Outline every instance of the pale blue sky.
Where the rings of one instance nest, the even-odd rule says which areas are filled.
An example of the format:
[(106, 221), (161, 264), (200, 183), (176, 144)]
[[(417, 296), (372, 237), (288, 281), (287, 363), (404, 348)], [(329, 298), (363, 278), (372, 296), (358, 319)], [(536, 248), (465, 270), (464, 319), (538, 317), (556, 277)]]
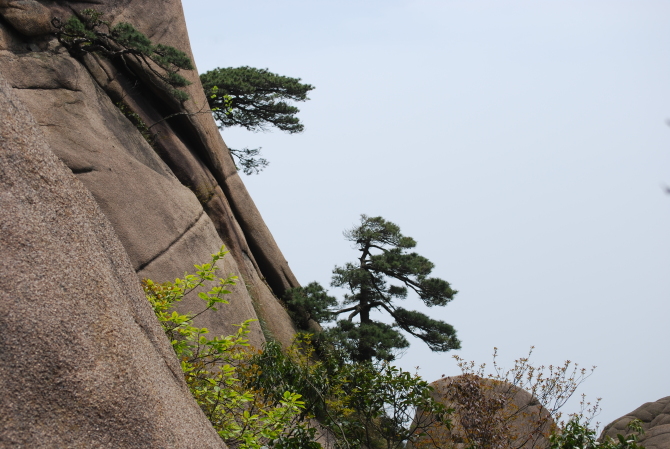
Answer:
[[(663, 122), (670, 117), (670, 1), (465, 0), (451, 1), (250, 0), (245, 2), (182, 0), (198, 71), (221, 67), (249, 65), (300, 78), (316, 87), (307, 103), (299, 104), (306, 131), (299, 135), (225, 130), (223, 137), (232, 148), (261, 146), (271, 164), (262, 174), (243, 179), (298, 279), (305, 284), (315, 279), (327, 287), (332, 268), (357, 257), (341, 233), (356, 224), (360, 214), (382, 215), (418, 241), (417, 251), (437, 264), (434, 274), (447, 280), (461, 293), (446, 308), (421, 309), (457, 327), (464, 348), (456, 353), (467, 360), (489, 363), (493, 346), (500, 348), (501, 360), (506, 367), (535, 344), (535, 362), (549, 364), (569, 359), (597, 369), (581, 390), (591, 398), (602, 397), (604, 424), (646, 402), (670, 395), (670, 195), (664, 195), (663, 185), (670, 184), (670, 128)], [(432, 353), (418, 341), (397, 364), (407, 369), (417, 366), (427, 381), (459, 373), (450, 354)]]

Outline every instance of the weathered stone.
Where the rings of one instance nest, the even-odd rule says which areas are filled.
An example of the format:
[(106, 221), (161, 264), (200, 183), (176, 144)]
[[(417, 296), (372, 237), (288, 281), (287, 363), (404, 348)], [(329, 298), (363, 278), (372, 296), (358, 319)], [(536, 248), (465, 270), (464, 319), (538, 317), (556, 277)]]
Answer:
[[(192, 98), (182, 105), (167, 91), (156, 77), (142, 69), (134, 59), (114, 60), (88, 55), (80, 60), (72, 58), (50, 35), (30, 40), (31, 53), (16, 43), (16, 30), (4, 30), (7, 51), (0, 53), (0, 68), (42, 127), (53, 150), (77, 175), (92, 193), (111, 222), (139, 275), (147, 275), (146, 266), (153, 264), (151, 274), (156, 281), (167, 281), (192, 269), (192, 264), (203, 262), (224, 243), (228, 247), (235, 266), (230, 269), (240, 276), (243, 287), (233, 292), (233, 302), (241, 307), (219, 309), (222, 316), (215, 321), (229, 325), (210, 328), (213, 333), (228, 333), (231, 324), (259, 317), (267, 334), (288, 345), (296, 330), (278, 298), (288, 288), (298, 286), (297, 282), (241, 181), (210, 112), (196, 70), (180, 72), (194, 84), (185, 89)], [(125, 0), (108, 0), (92, 6), (89, 2), (47, 2), (51, 15), (65, 20), (72, 12), (93, 6), (114, 23), (128, 21), (155, 42), (173, 46), (191, 55), (181, 5), (178, 0), (163, 1), (158, 8), (155, 3)], [(200, 217), (203, 210), (218, 235), (207, 232), (196, 238), (199, 250), (191, 249), (188, 258), (170, 250)], [(149, 126), (155, 139), (151, 147), (113, 104), (123, 102)], [(251, 343), (259, 347), (264, 341), (256, 324)], [(189, 303), (178, 306), (183, 312)]]
[(40, 129), (6, 82), (0, 77), (0, 246), (0, 392), (0, 447), (51, 448), (57, 447), (116, 448), (221, 448), (225, 447), (189, 393), (174, 354), (140, 288), (130, 260), (111, 226), (86, 188), (50, 150)]
[[(547, 447), (551, 432), (556, 426), (549, 412), (528, 392), (509, 383), (483, 378), (470, 374), (458, 376), (445, 377), (430, 384), (434, 389), (432, 396), (447, 407), (454, 409), (451, 419), (454, 427), (450, 430), (445, 425), (430, 431), (430, 437), (420, 438), (407, 447), (417, 449), (433, 447), (431, 440), (456, 449), (463, 449), (469, 445), (463, 438), (470, 433), (483, 440), (478, 442), (486, 447), (490, 446), (529, 449), (535, 448), (539, 449)], [(467, 397), (467, 404), (461, 402)]]
[[(174, 261), (181, 258), (187, 260), (198, 260), (204, 254), (211, 253), (208, 242), (219, 238), (211, 221), (207, 215), (203, 212), (191, 227), (172, 245), (165, 251), (141, 269), (138, 273), (141, 278), (156, 279), (166, 275), (171, 279), (182, 277), (184, 273), (178, 271), (180, 267), (176, 267)], [(256, 315), (248, 293), (243, 278), (234, 285), (226, 287), (232, 292), (225, 297), (231, 304), (218, 306), (218, 312), (208, 312), (200, 316), (196, 321), (198, 326), (208, 328), (212, 335), (228, 335), (233, 334), (239, 329), (236, 325), (248, 319), (255, 319)], [(228, 255), (218, 262), (218, 276), (225, 277), (232, 275), (238, 275), (240, 270), (232, 256)], [(193, 293), (185, 297), (180, 304), (181, 310), (197, 313), (205, 308), (203, 301)], [(258, 345), (265, 340), (259, 323), (255, 322), (250, 325), (250, 334), (246, 336), (253, 344)], [(206, 258), (200, 263), (209, 262)]]
[[(41, 150), (3, 153), (0, 177), (0, 213), (2, 253), (0, 260), (0, 340), (0, 408), (0, 447), (224, 447), (186, 390), (179, 367), (140, 289), (137, 277), (163, 282), (184, 274), (225, 244), (231, 253), (222, 262), (221, 275), (235, 274), (241, 278), (229, 297), (230, 305), (199, 317), (196, 325), (209, 328), (212, 334), (229, 334), (238, 329), (233, 325), (256, 317), (249, 336), (253, 345), (261, 347), (267, 335), (288, 345), (296, 331), (278, 296), (298, 284), (242, 183), (209, 110), (196, 70), (180, 72), (194, 84), (186, 88), (191, 98), (182, 105), (153, 74), (142, 69), (133, 57), (111, 60), (95, 55), (73, 58), (49, 31), (52, 17), (66, 20), (71, 13), (94, 7), (113, 23), (129, 22), (155, 42), (173, 46), (191, 55), (180, 0), (150, 2), (137, 0), (67, 1), (0, 0), (0, 72), (13, 88), (13, 103), (25, 106), (41, 130)], [(0, 123), (14, 137), (2, 141), (3, 151), (23, 146), (35, 135), (34, 124), (16, 128), (23, 116), (3, 104), (1, 114), (14, 114), (14, 121)], [(153, 137), (150, 144), (118, 108), (121, 103), (145, 122)], [(180, 312), (200, 311), (201, 301), (192, 296), (179, 303)], [(70, 169), (65, 173), (54, 154)]]
[[(193, 271), (193, 264), (206, 262), (224, 243), (216, 232), (208, 232), (214, 227), (193, 192), (183, 186), (134, 126), (123, 115), (99, 86), (94, 83), (85, 67), (67, 54), (52, 54), (48, 52), (34, 52), (16, 55), (4, 50), (0, 55), (0, 68), (10, 76), (17, 95), (31, 111), (41, 126), (53, 151), (89, 189), (115, 229), (140, 277), (150, 277), (159, 282), (171, 280), (187, 271)], [(234, 325), (249, 319), (257, 319), (250, 297), (242, 281), (242, 287), (235, 290), (235, 307), (222, 307), (218, 312), (201, 316), (196, 324), (210, 329), (214, 335), (226, 335), (237, 331)], [(265, 341), (259, 324), (254, 322), (250, 336), (252, 344), (259, 346)], [(195, 301), (181, 302), (178, 307), (182, 312), (194, 312), (200, 309), (196, 296)], [(240, 270), (232, 258), (227, 261), (230, 271), (238, 274)], [(188, 248), (188, 252), (169, 251), (174, 246)], [(206, 320), (207, 315), (221, 315), (216, 319)], [(190, 246), (179, 243), (188, 236)], [(143, 270), (152, 263), (152, 271)]]
[(642, 427), (645, 432), (639, 439), (639, 444), (648, 449), (670, 449), (670, 395), (653, 402), (647, 402), (632, 412), (614, 421), (606, 426), (601, 434), (600, 439), (608, 436), (616, 439), (617, 434), (627, 435), (629, 431), (627, 428), (628, 423), (634, 419), (639, 419), (642, 423)]
[(52, 16), (51, 11), (45, 6), (34, 0), (0, 0), (0, 14), (20, 33), (27, 36), (36, 36), (48, 33), (52, 30), (51, 20)]

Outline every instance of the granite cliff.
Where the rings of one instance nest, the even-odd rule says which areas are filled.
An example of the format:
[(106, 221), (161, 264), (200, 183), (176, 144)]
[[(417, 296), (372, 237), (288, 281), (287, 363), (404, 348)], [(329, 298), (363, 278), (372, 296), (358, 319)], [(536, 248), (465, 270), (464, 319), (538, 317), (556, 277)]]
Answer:
[[(53, 18), (65, 19), (87, 8), (96, 8), (112, 23), (129, 22), (153, 41), (191, 53), (180, 0), (152, 2), (123, 0), (71, 2), (67, 1), (4, 0), (0, 2), (1, 169), (0, 218), (2, 253), (0, 269), (0, 354), (1, 388), (0, 447), (224, 447), (186, 390), (178, 366), (139, 287), (138, 279), (171, 280), (205, 261), (224, 244), (230, 252), (222, 266), (222, 274), (237, 274), (240, 279), (229, 298), (231, 304), (197, 323), (215, 334), (232, 334), (235, 324), (253, 318), (251, 343), (260, 347), (267, 337), (288, 343), (295, 329), (279, 299), (285, 289), (299, 285), (244, 186), (209, 111), (196, 70), (181, 72), (193, 84), (185, 89), (190, 97), (184, 104), (173, 97), (162, 83), (133, 62), (133, 58), (109, 59), (92, 53), (75, 58), (54, 38)], [(128, 110), (151, 127), (150, 143), (127, 117)], [(186, 301), (180, 307), (185, 311), (193, 306)]]
[[(267, 334), (283, 341), (291, 339), (292, 331), (290, 320), (275, 298), (298, 284), (245, 188), (207, 107), (196, 70), (182, 72), (193, 84), (185, 89), (191, 98), (182, 105), (131, 58), (109, 59), (91, 53), (75, 59), (54, 39), (51, 18), (63, 19), (92, 5), (111, 22), (130, 22), (154, 42), (170, 45), (191, 55), (180, 1), (148, 2), (139, 1), (43, 2), (21, 0), (0, 2), (1, 25), (0, 32), (0, 70), (19, 100), (35, 118), (51, 150), (89, 190), (112, 225), (139, 276), (161, 281), (176, 278), (224, 244), (231, 253), (223, 272), (240, 274), (241, 279), (232, 297), (235, 305), (207, 324), (214, 332), (232, 330), (231, 324), (250, 318), (260, 318), (252, 337), (255, 344), (263, 343), (262, 325)], [(122, 104), (151, 127), (152, 145), (147, 142), (119, 108)]]

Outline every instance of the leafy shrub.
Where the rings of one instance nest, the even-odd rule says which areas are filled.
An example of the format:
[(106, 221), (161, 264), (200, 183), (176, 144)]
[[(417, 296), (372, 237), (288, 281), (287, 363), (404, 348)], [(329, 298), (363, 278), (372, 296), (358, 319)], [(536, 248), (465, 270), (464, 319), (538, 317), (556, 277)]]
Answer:
[(432, 388), (417, 375), (413, 375), (387, 363), (344, 363), (342, 357), (321, 341), (313, 343), (309, 334), (301, 334), (289, 349), (284, 351), (278, 343), (270, 342), (252, 359), (247, 372), (241, 376), (248, 386), (271, 400), (286, 390), (299, 392), (306, 404), (302, 417), (306, 422), (316, 418), (330, 446), (338, 449), (369, 448), (403, 448), (407, 442), (439, 425), (449, 425), (447, 409), (431, 397)]
[(348, 439), (365, 448), (405, 448), (405, 443), (425, 435), (438, 426), (452, 427), (448, 417), (451, 412), (442, 404), (434, 400), (431, 395), (432, 387), (418, 376), (385, 363), (377, 365), (369, 363), (352, 364), (350, 373), (351, 383), (345, 387), (348, 407), (354, 411), (344, 423)]
[[(209, 310), (216, 311), (218, 305), (229, 303), (223, 297), (230, 292), (226, 287), (235, 283), (237, 277), (218, 278), (215, 274), (216, 264), (226, 253), (223, 248), (213, 256), (210, 263), (195, 266), (197, 274), (186, 274), (183, 279), (158, 284), (150, 280), (143, 280), (144, 291), (180, 362), (188, 387), (201, 408), (221, 437), (230, 448), (257, 449), (264, 447), (288, 448), (283, 444), (291, 435), (302, 433), (310, 435), (305, 426), (297, 421), (304, 407), (299, 394), (282, 390), (280, 397), (271, 403), (265, 402), (255, 391), (246, 389), (238, 376), (238, 368), (252, 357), (246, 337), (251, 320), (246, 321), (240, 325), (237, 334), (210, 338), (208, 329), (194, 326), (193, 319)], [(204, 309), (195, 314), (181, 314), (171, 308), (186, 295), (211, 282), (217, 283), (209, 291), (197, 293), (204, 303)]]
[[(347, 363), (348, 357), (338, 353), (325, 339), (312, 342), (310, 334), (300, 334), (288, 349), (270, 340), (261, 351), (250, 348), (246, 337), (252, 320), (244, 321), (234, 335), (209, 338), (209, 329), (193, 326), (195, 318), (226, 303), (227, 287), (235, 283), (237, 277), (218, 278), (216, 264), (226, 253), (222, 247), (207, 264), (195, 265), (196, 273), (160, 285), (150, 280), (143, 280), (144, 290), (178, 358), (190, 391), (216, 430), (229, 447), (244, 449), (319, 449), (324, 439), (334, 449), (454, 448), (456, 444), (462, 448), (501, 449), (528, 447), (547, 447), (553, 449), (643, 449), (637, 442), (642, 429), (638, 421), (630, 423), (631, 434), (599, 442), (589, 424), (598, 409), (598, 402), (588, 410), (591, 415), (586, 419), (583, 412), (557, 427), (553, 423), (560, 418), (560, 409), (590, 373), (569, 361), (559, 366), (533, 367), (527, 357), (518, 359), (511, 370), (500, 369), (494, 352), (494, 374), (484, 375), (485, 364), (479, 366), (456, 357), (463, 374), (451, 386), (448, 400), (440, 399), (430, 385), (419, 377), (384, 362)], [(213, 288), (197, 293), (204, 303), (199, 313), (182, 314), (173, 310), (174, 305), (195, 290), (213, 283)], [(517, 405), (512, 400), (520, 388), (528, 391), (534, 399), (526, 404)], [(514, 420), (522, 418), (532, 423), (520, 434), (512, 432)], [(453, 401), (459, 407), (456, 414), (444, 404)], [(450, 432), (450, 440), (439, 439), (444, 428)], [(545, 408), (535, 407), (540, 402)]]
[(596, 438), (596, 431), (589, 427), (589, 419), (585, 420), (579, 414), (571, 418), (562, 428), (551, 436), (550, 443), (550, 449), (645, 449), (638, 444), (639, 436), (644, 433), (639, 420), (632, 420), (628, 425), (628, 429), (632, 432), (625, 436), (621, 434), (617, 434), (616, 440), (606, 436), (605, 441), (598, 442)]

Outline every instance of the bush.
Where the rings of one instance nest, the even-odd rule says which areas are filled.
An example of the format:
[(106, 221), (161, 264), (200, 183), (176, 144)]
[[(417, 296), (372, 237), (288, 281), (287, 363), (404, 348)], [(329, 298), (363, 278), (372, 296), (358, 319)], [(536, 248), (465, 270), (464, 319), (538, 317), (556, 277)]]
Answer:
[[(240, 325), (237, 334), (209, 338), (207, 329), (194, 326), (193, 321), (196, 317), (210, 310), (215, 311), (218, 304), (226, 304), (225, 295), (230, 293), (226, 287), (235, 283), (237, 277), (218, 278), (215, 274), (216, 264), (226, 253), (223, 248), (213, 256), (210, 263), (195, 265), (196, 275), (186, 274), (184, 278), (161, 284), (148, 280), (143, 281), (145, 293), (179, 360), (188, 386), (195, 399), (218, 433), (230, 448), (257, 449), (264, 447), (286, 448), (290, 447), (312, 449), (320, 446), (287, 446), (283, 443), (299, 434), (311, 438), (311, 432), (299, 419), (305, 406), (299, 394), (285, 390), (272, 402), (268, 402), (255, 391), (245, 388), (246, 383), (241, 381), (238, 374), (238, 366), (245, 364), (252, 356), (246, 337), (251, 320), (246, 321)], [(208, 291), (197, 293), (204, 303), (204, 309), (195, 314), (181, 314), (171, 308), (186, 295), (212, 281), (217, 284)]]
[(271, 401), (286, 390), (299, 392), (305, 403), (303, 419), (308, 421), (317, 418), (324, 437), (331, 447), (344, 449), (363, 448), (403, 448), (407, 442), (439, 425), (449, 425), (447, 409), (431, 397), (432, 388), (418, 376), (384, 363), (344, 363), (343, 358), (322, 341), (312, 342), (310, 334), (301, 334), (289, 349), (284, 351), (278, 343), (269, 342), (264, 350), (252, 359), (247, 372), (241, 376), (248, 382), (248, 387), (260, 392)]
[[(288, 349), (270, 340), (261, 351), (250, 348), (246, 337), (251, 320), (241, 323), (236, 334), (209, 338), (209, 330), (192, 325), (196, 317), (226, 303), (227, 286), (235, 284), (237, 277), (218, 278), (216, 264), (226, 253), (222, 247), (207, 264), (195, 265), (196, 273), (160, 285), (150, 280), (143, 280), (144, 290), (178, 358), (190, 391), (218, 433), (231, 449), (320, 449), (320, 437), (333, 449), (451, 448), (457, 445), (464, 448), (499, 449), (530, 447), (547, 447), (551, 449), (642, 449), (637, 442), (642, 429), (636, 420), (630, 424), (631, 434), (598, 443), (589, 423), (598, 410), (598, 403), (589, 409), (589, 419), (581, 412), (559, 426), (554, 424), (560, 417), (560, 409), (590, 373), (569, 361), (559, 366), (533, 367), (527, 357), (518, 359), (511, 370), (502, 370), (494, 358), (494, 374), (484, 375), (485, 365), (479, 366), (456, 357), (463, 374), (450, 384), (448, 392), (442, 397), (420, 377), (383, 362), (347, 363), (348, 357), (337, 352), (325, 339), (312, 342), (310, 334), (300, 334)], [(203, 310), (194, 314), (181, 314), (171, 308), (185, 296), (213, 282), (213, 288), (196, 294), (203, 300)], [(520, 389), (528, 390), (532, 399), (520, 405), (513, 400)], [(519, 433), (513, 422), (525, 418), (531, 425)], [(457, 414), (447, 407), (451, 403), (456, 404)], [(446, 428), (450, 439), (441, 438)]]
[(621, 434), (617, 434), (617, 439), (607, 437), (599, 443), (596, 438), (596, 430), (589, 427), (590, 419), (583, 419), (583, 415), (575, 415), (558, 431), (551, 436), (551, 441), (550, 449), (645, 449), (637, 443), (640, 435), (644, 433), (639, 420), (632, 420), (628, 425), (628, 429), (632, 432), (625, 436)]

